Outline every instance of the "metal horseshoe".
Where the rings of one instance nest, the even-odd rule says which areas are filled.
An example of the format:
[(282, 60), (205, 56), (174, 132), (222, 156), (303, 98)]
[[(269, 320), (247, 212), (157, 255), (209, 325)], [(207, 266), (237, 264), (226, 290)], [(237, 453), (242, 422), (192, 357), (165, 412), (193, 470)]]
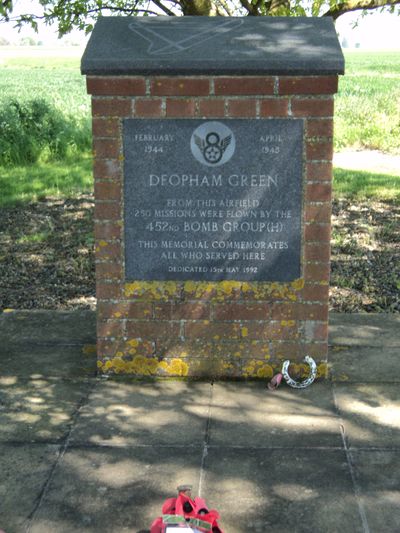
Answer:
[(310, 372), (308, 378), (300, 382), (296, 381), (289, 376), (288, 369), (290, 364), (289, 360), (284, 361), (282, 368), (282, 374), (287, 383), (290, 387), (297, 388), (305, 388), (313, 383), (315, 379), (317, 372), (317, 366), (314, 360), (309, 356), (305, 356), (304, 361), (308, 364), (310, 368)]

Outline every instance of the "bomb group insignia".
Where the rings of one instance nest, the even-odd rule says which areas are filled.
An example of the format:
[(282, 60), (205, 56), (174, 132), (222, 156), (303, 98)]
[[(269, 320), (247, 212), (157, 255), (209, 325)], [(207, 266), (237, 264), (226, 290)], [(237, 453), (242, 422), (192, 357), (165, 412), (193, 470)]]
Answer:
[(194, 134), (194, 139), (196, 144), (199, 148), (203, 154), (205, 160), (209, 163), (214, 165), (220, 161), (226, 149), (229, 145), (232, 139), (232, 135), (228, 135), (228, 136), (221, 140), (219, 135), (215, 132), (211, 132), (206, 136), (205, 140)]
[(218, 166), (223, 164), (230, 160), (235, 150), (235, 140), (233, 132), (225, 124), (217, 122), (206, 122), (196, 128), (192, 135), (191, 142), (191, 149), (194, 156), (199, 162), (208, 166)]

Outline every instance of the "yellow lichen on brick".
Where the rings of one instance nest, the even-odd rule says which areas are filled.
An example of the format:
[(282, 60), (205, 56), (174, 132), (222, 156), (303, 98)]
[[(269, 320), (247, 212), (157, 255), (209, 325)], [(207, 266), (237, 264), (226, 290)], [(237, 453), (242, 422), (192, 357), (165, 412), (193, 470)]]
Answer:
[(126, 344), (129, 346), (136, 348), (139, 344), (139, 340), (137, 339), (131, 339), (127, 341), (126, 340)]
[(250, 283), (246, 282), (243, 282), (241, 286), (241, 291), (244, 293), (248, 292), (252, 290), (252, 285)]
[(112, 315), (114, 318), (120, 318), (122, 315), (122, 313), (118, 311), (116, 312)]
[(274, 373), (273, 367), (270, 365), (258, 360), (250, 360), (247, 365), (243, 367), (243, 377), (249, 377), (268, 378), (272, 377)]
[(189, 293), (195, 298), (208, 298), (216, 288), (216, 283), (186, 281), (184, 284), (184, 289), (185, 293)]
[(248, 335), (248, 328), (246, 327), (242, 327), (241, 332), (242, 337), (247, 337)]
[(281, 322), (281, 326), (288, 327), (294, 327), (296, 324), (297, 323), (293, 320), (282, 320)]
[(133, 296), (145, 296), (151, 299), (160, 300), (166, 300), (173, 296), (178, 296), (178, 283), (171, 281), (162, 282), (156, 281), (147, 282), (145, 281), (136, 281), (125, 284), (124, 291), (126, 297)]
[(223, 297), (229, 296), (233, 294), (234, 292), (235, 291), (240, 290), (243, 282), (225, 280), (217, 284), (217, 290), (218, 296)]
[(303, 289), (305, 284), (305, 282), (304, 278), (298, 278), (290, 283), (291, 287), (295, 290), (298, 291)]
[(327, 378), (328, 376), (328, 364), (325, 362), (321, 362), (317, 367), (317, 378)]
[(257, 377), (262, 378), (272, 378), (274, 373), (273, 368), (269, 365), (264, 365), (263, 367), (259, 367), (257, 370)]
[(159, 363), (158, 366), (166, 372), (171, 375), (182, 376), (187, 376), (189, 371), (189, 365), (185, 362), (178, 358), (173, 358), (170, 363), (164, 361)]

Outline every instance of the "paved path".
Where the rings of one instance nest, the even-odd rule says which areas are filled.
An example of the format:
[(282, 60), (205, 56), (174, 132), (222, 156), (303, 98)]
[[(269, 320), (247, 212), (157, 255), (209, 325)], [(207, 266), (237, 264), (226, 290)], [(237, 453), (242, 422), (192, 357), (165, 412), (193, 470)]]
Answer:
[(390, 174), (396, 176), (400, 176), (400, 155), (387, 154), (376, 150), (363, 150), (357, 151), (351, 150), (347, 150), (342, 152), (335, 152), (333, 162), (335, 167), (354, 170), (362, 170), (377, 173)]
[(332, 380), (300, 391), (283, 386), (273, 394), (267, 391), (264, 383), (245, 383), (125, 382), (95, 378), (94, 317), (91, 312), (13, 312), (0, 315), (0, 526), (8, 533), (87, 533), (145, 532), (166, 498), (174, 494), (177, 484), (192, 483), (195, 491), (221, 512), (225, 533), (273, 532), (278, 533), (394, 533), (399, 531), (400, 515), (400, 334), (400, 315), (334, 315), (330, 317)]

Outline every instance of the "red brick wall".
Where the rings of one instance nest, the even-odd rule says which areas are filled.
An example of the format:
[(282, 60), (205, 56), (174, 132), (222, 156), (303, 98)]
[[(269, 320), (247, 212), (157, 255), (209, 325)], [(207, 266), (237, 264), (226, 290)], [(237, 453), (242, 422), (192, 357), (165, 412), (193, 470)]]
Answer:
[[(125, 373), (142, 376), (148, 375), (268, 378), (281, 367), (282, 361), (288, 358), (295, 362), (300, 374), (307, 369), (301, 363), (304, 355), (309, 354), (316, 360), (320, 376), (325, 376), (327, 351), (332, 159), (333, 111), (333, 95), (337, 90), (337, 76), (281, 77), (276, 76), (218, 77), (91, 77), (87, 78), (88, 92), (92, 94), (94, 166), (96, 206), (95, 211), (96, 266), (98, 310), (98, 366), (100, 371), (108, 373)], [(304, 154), (302, 277), (291, 283), (205, 282), (142, 282), (124, 283), (122, 119), (126, 117), (264, 118), (284, 117), (303, 118), (305, 123)]]

